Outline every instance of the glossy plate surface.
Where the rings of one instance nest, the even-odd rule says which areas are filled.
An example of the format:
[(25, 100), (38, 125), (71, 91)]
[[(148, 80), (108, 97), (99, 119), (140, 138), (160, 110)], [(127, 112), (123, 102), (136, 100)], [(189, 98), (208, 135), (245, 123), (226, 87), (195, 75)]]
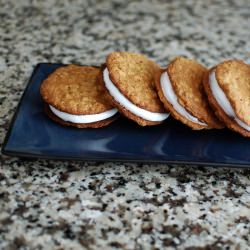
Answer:
[(64, 127), (51, 121), (44, 113), (44, 104), (39, 93), (39, 88), (42, 81), (57, 68), (63, 66), (59, 64), (51, 64), (43, 63), (36, 66), (34, 71), (20, 102), (8, 133), (2, 150), (4, 154), (8, 155), (32, 158), (65, 159), (74, 160), (128, 161), (141, 162), (158, 162), (171, 163), (204, 164), (216, 166), (228, 165), (229, 166), (235, 166), (250, 167), (250, 140), (228, 130), (192, 131), (189, 128), (170, 118), (162, 125), (150, 127), (140, 127), (136, 124), (124, 118), (120, 118), (112, 124), (106, 127), (98, 129), (79, 129), (68, 127)]

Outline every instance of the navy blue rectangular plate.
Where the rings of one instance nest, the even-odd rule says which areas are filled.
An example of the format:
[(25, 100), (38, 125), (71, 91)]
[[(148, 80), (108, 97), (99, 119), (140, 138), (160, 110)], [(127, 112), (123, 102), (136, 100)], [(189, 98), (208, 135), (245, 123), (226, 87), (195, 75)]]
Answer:
[(6, 137), (2, 150), (3, 154), (22, 157), (33, 158), (61, 159), (74, 160), (117, 161), (122, 161), (145, 162), (150, 163), (154, 162), (165, 163), (197, 164), (219, 166), (233, 166), (250, 167), (250, 140), (230, 131), (226, 129), (221, 130), (193, 131), (180, 123), (170, 118), (164, 123), (158, 126), (146, 127), (141, 127), (134, 123), (122, 117), (107, 127), (96, 129), (78, 129), (70, 127), (65, 127), (51, 121), (44, 113), (44, 104), (39, 93), (39, 89), (40, 85), (45, 78), (56, 69), (63, 65), (59, 64), (40, 63), (36, 66), (22, 97), (12, 121), (11, 125)]

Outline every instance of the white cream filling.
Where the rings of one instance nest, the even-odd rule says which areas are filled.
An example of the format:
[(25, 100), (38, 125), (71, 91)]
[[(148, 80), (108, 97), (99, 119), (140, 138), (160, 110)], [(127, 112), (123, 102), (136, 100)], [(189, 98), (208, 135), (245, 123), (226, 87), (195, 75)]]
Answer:
[(83, 123), (81, 124), (87, 123), (91, 123), (107, 119), (111, 117), (117, 113), (118, 111), (118, 110), (114, 108), (110, 110), (98, 114), (84, 115), (75, 115), (63, 112), (58, 110), (54, 107), (50, 105), (49, 106), (52, 112), (62, 120), (74, 123)]
[(177, 97), (174, 91), (170, 80), (167, 72), (163, 72), (161, 76), (160, 81), (161, 87), (164, 95), (167, 100), (180, 115), (184, 117), (188, 120), (192, 122), (203, 126), (207, 126), (207, 124), (198, 120), (198, 119), (189, 113), (184, 107), (180, 105), (177, 99)]
[(240, 126), (248, 131), (250, 131), (250, 126), (245, 123), (238, 118), (235, 113), (230, 103), (222, 89), (220, 87), (216, 79), (215, 70), (214, 70), (210, 73), (209, 78), (209, 84), (213, 95), (219, 105), (228, 116), (233, 118)]
[(105, 85), (112, 97), (123, 106), (132, 113), (146, 120), (151, 121), (162, 121), (168, 118), (169, 114), (170, 113), (158, 113), (149, 111), (141, 108), (137, 106), (128, 100), (119, 90), (112, 82), (109, 77), (109, 73), (107, 68), (106, 67), (103, 73)]

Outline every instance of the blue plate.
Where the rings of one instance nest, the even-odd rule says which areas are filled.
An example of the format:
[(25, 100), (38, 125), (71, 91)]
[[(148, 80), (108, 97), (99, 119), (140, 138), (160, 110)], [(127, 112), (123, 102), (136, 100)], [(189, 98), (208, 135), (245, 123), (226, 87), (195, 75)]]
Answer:
[(34, 71), (20, 102), (5, 140), (2, 150), (3, 154), (14, 156), (33, 158), (63, 159), (76, 160), (126, 161), (141, 162), (183, 163), (188, 164), (201, 164), (221, 166), (223, 165), (234, 166), (250, 167), (250, 140), (228, 130), (193, 131), (180, 123), (170, 118), (162, 125), (150, 127), (141, 127), (131, 121), (124, 118), (120, 118), (109, 126), (98, 129), (79, 129), (62, 126), (50, 120), (44, 113), (44, 104), (39, 93), (39, 88), (42, 81), (57, 68), (63, 66), (60, 64), (53, 64), (43, 63), (36, 66)]

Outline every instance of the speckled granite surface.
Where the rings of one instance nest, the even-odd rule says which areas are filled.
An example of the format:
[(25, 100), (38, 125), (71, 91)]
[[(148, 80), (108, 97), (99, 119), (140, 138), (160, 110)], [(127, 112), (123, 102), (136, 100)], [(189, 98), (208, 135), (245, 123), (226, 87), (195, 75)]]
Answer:
[[(0, 176), (0, 249), (156, 249), (250, 249), (250, 170), (211, 167), (153, 165), (141, 164), (89, 163), (49, 161), (26, 161), (1, 155)], [(38, 62), (54, 62), (90, 64), (100, 64), (109, 52), (115, 50), (128, 50), (142, 52), (163, 65), (176, 55), (183, 55), (198, 59), (208, 67), (225, 58), (236, 57), (250, 62), (250, 35), (249, 31), (250, 13), (250, 1), (151, 1), (132, 1), (74, 1), (0, 1), (0, 106), (0, 141), (1, 145), (18, 101), (33, 68)]]

